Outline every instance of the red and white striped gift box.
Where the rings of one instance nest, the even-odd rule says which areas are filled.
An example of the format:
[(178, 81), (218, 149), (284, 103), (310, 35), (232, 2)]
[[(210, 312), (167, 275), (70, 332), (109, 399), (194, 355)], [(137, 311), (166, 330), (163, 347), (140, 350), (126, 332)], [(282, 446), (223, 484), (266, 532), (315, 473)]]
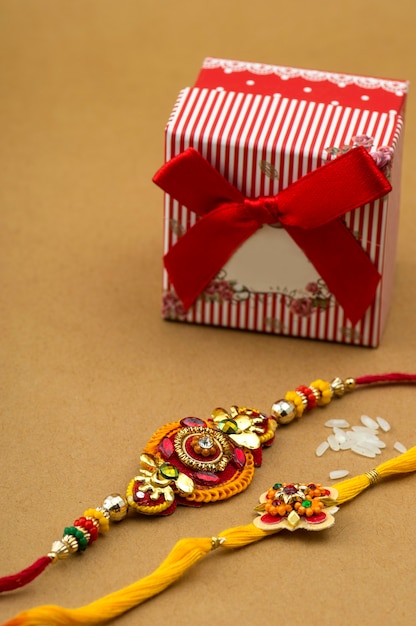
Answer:
[[(283, 228), (265, 225), (243, 244), (185, 312), (165, 269), (164, 271), (162, 317), (180, 321), (376, 347), (379, 343), (391, 303), (399, 213), (402, 131), (405, 98), (408, 86), (407, 82), (207, 58), (194, 87), (184, 89), (180, 94), (167, 124), (165, 139), (165, 163), (193, 146), (219, 173), (248, 198), (274, 195), (302, 176), (356, 145), (364, 145), (390, 180), (393, 190), (390, 194), (347, 213), (344, 217), (345, 224), (368, 255), (381, 276), (374, 301), (359, 322), (353, 326), (312, 265)], [(199, 218), (169, 194), (165, 194), (164, 233), (165, 254)]]

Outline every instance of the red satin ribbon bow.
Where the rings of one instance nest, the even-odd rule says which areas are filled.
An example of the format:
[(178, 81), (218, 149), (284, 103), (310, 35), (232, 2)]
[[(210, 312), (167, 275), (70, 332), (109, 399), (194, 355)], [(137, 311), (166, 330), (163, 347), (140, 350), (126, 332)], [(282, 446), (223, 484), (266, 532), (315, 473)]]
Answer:
[(186, 310), (191, 306), (197, 297), (242, 244), (264, 224), (280, 223), (312, 263), (353, 324), (358, 322), (372, 303), (381, 276), (366, 253), (340, 218), (345, 213), (385, 195), (391, 191), (391, 186), (364, 148), (357, 147), (302, 177), (274, 196), (248, 199), (232, 185), (195, 150), (191, 147), (169, 161), (152, 177), (155, 183), (179, 202), (201, 217), (165, 255), (164, 262), (171, 281)]

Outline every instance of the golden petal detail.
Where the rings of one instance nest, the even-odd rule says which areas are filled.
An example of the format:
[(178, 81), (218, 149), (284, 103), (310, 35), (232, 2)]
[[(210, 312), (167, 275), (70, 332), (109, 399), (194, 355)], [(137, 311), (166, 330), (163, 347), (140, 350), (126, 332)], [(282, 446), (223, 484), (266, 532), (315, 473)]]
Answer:
[(182, 494), (186, 495), (190, 495), (194, 490), (194, 483), (192, 479), (185, 474), (184, 473), (180, 473), (178, 478), (176, 479), (175, 484), (177, 488)]
[(241, 416), (236, 417), (235, 420), (238, 425), (238, 426), (241, 431), (245, 431), (249, 429), (252, 425), (252, 422), (248, 417), (239, 415)]
[(152, 470), (150, 469), (155, 469), (157, 468), (157, 464), (155, 459), (151, 456), (147, 454), (142, 454), (140, 457), (140, 465), (145, 469)]
[(168, 479), (164, 477), (159, 473), (155, 475), (152, 478), (151, 482), (155, 485), (163, 488), (167, 486), (171, 483), (171, 479)]
[(228, 435), (240, 446), (242, 446), (252, 450), (257, 449), (262, 445), (259, 438), (255, 433), (249, 432), (242, 432), (244, 433), (233, 435), (234, 434)]
[(166, 502), (172, 503), (175, 499), (175, 495), (173, 491), (170, 487), (168, 487), (164, 489), (163, 494)]
[(220, 421), (229, 417), (229, 416), (226, 410), (220, 407), (217, 408), (212, 411), (212, 418), (216, 421)]

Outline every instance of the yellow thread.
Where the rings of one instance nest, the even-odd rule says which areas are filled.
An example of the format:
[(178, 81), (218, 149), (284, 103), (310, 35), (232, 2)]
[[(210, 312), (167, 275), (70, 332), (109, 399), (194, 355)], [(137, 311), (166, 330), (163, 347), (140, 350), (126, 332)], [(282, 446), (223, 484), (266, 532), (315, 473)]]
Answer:
[(376, 475), (381, 479), (392, 475), (412, 472), (416, 470), (416, 447), (413, 447), (403, 454), (383, 463), (370, 472), (358, 476), (344, 481), (335, 485), (338, 492), (337, 504), (340, 504), (350, 500), (357, 496), (364, 490), (375, 482), (368, 474)]
[(274, 530), (272, 531), (265, 531), (256, 527), (254, 524), (250, 524), (242, 526), (234, 527), (226, 530), (218, 534), (218, 537), (225, 539), (223, 547), (230, 549), (243, 547), (260, 540), (279, 531)]
[(7, 626), (63, 626), (87, 624), (101, 624), (113, 619), (161, 592), (179, 578), (193, 565), (211, 551), (211, 538), (197, 538), (193, 539), (184, 539), (178, 542), (166, 559), (152, 574), (125, 588), (110, 594), (86, 606), (75, 609), (68, 609), (54, 605), (47, 605), (23, 612), (7, 622)]
[[(150, 598), (158, 594), (177, 580), (196, 563), (212, 551), (213, 538), (187, 538), (179, 541), (161, 565), (151, 574), (125, 588), (104, 597), (83, 607), (72, 609), (68, 609), (54, 605), (47, 605), (23, 612), (7, 622), (2, 626), (66, 626), (96, 624), (102, 624), (121, 615)], [(260, 540), (271, 534), (249, 524), (250, 525), (232, 528), (222, 532), (215, 538), (223, 547), (232, 548), (238, 548)]]
[(329, 404), (332, 398), (332, 394), (330, 384), (329, 382), (321, 380), (322, 379), (318, 379), (314, 381), (308, 385), (316, 389), (320, 392), (320, 398), (317, 399), (317, 406), (323, 406)]

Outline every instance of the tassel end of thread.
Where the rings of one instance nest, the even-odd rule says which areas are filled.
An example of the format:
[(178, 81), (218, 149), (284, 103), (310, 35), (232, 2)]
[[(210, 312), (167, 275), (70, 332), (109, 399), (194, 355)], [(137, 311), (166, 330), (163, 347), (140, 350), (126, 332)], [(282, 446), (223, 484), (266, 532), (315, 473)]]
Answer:
[(40, 575), (52, 561), (51, 556), (43, 556), (36, 561), (31, 565), (23, 570), (15, 574), (1, 578), (0, 579), (0, 593), (3, 592), (12, 591), (28, 584)]

